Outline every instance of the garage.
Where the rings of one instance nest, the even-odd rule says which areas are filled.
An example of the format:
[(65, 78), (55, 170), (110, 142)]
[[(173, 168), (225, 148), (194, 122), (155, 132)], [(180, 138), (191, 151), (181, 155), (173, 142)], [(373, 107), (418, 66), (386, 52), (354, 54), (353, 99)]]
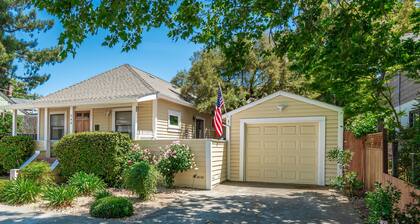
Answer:
[(232, 111), (224, 115), (227, 123), (228, 167), (228, 179), (235, 181), (298, 184), (325, 185), (331, 177), (341, 174), (335, 162), (326, 160), (325, 156), (327, 151), (336, 147), (343, 147), (343, 113), (340, 107), (281, 91)]

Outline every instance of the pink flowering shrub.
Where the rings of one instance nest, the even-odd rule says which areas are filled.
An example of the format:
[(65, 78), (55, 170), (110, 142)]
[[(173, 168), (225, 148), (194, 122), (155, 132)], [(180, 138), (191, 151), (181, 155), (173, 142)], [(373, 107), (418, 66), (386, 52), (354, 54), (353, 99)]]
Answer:
[(161, 158), (159, 162), (157, 163), (157, 167), (159, 171), (163, 176), (167, 187), (173, 187), (175, 174), (181, 172), (187, 171), (187, 170), (195, 168), (196, 165), (194, 161), (194, 155), (191, 150), (187, 145), (175, 143), (165, 147), (162, 151)]
[(155, 154), (148, 149), (146, 148), (142, 149), (139, 145), (135, 144), (133, 144), (128, 154), (127, 153), (125, 168), (126, 169), (132, 165), (137, 162), (144, 161), (145, 161), (152, 165), (156, 165), (157, 164), (159, 160), (159, 156), (156, 154)]

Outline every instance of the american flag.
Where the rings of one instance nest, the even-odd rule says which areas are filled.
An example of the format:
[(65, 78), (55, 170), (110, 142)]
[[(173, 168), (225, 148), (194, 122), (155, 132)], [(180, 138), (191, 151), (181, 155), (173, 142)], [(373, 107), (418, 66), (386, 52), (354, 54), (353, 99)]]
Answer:
[(221, 137), (223, 135), (223, 131), (222, 114), (222, 107), (224, 106), (224, 102), (221, 89), (219, 86), (217, 100), (214, 114), (213, 123), (213, 124), (217, 137)]

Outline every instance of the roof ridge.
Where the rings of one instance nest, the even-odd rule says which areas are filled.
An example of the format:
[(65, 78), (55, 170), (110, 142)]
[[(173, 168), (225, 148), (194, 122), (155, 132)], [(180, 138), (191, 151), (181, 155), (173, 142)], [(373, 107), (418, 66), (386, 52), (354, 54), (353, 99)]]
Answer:
[(165, 80), (162, 78), (153, 74), (143, 70), (135, 66), (127, 64), (129, 65), (129, 66), (136, 69), (149, 75), (162, 81), (172, 86), (173, 86), (173, 84), (166, 80)]
[(134, 77), (138, 78), (145, 86), (147, 88), (151, 91), (154, 92), (159, 92), (156, 89), (155, 90), (151, 84), (150, 84), (139, 75), (141, 74), (137, 74), (139, 73), (133, 69), (131, 65), (127, 64), (124, 64), (124, 66), (128, 69), (133, 73), (134, 73)]
[(95, 75), (87, 79), (85, 79), (72, 85), (66, 87), (62, 89), (60, 89), (54, 92), (40, 98), (35, 100), (36, 101), (42, 100), (44, 98), (54, 94), (59, 93), (63, 91), (71, 88), (77, 85), (84, 83), (97, 77), (105, 74), (106, 73), (110, 72), (125, 66), (125, 64), (118, 66), (108, 70)]

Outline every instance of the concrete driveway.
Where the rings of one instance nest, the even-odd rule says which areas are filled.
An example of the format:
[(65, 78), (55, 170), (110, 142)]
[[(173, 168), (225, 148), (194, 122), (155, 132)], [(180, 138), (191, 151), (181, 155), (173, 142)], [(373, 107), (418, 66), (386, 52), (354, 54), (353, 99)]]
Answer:
[(292, 186), (272, 184), (229, 183), (217, 186), (213, 191), (193, 192), (184, 198), (181, 198), (165, 208), (158, 211), (147, 216), (140, 222), (147, 223), (350, 223), (362, 223), (358, 215), (346, 198), (334, 193), (326, 188), (317, 188), (319, 187), (308, 188), (308, 186)]
[[(248, 223), (349, 223), (362, 223), (357, 213), (345, 198), (325, 188), (270, 184), (232, 183), (226, 183), (218, 186), (213, 191), (201, 191), (191, 190), (181, 198), (175, 200), (168, 205), (134, 222), (135, 223)], [(4, 207), (0, 211), (0, 223), (84, 223), (124, 223), (121, 221), (96, 219), (85, 216), (57, 216), (17, 210), (11, 211), (4, 211)]]

